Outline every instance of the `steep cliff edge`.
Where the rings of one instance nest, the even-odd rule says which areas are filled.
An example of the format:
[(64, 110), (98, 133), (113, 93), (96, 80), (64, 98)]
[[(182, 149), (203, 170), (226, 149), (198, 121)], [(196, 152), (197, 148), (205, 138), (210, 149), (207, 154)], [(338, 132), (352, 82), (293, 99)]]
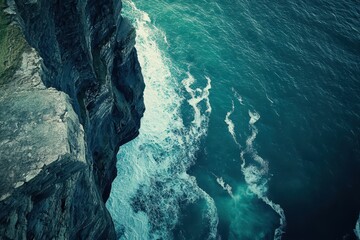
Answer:
[[(0, 161), (1, 165), (0, 202), (0, 239), (115, 239), (115, 233), (112, 221), (105, 207), (105, 203), (109, 195), (112, 182), (116, 175), (116, 156), (119, 146), (137, 136), (141, 118), (144, 110), (143, 97), (144, 84), (134, 45), (135, 31), (128, 21), (120, 16), (121, 1), (71, 0), (52, 1), (44, 0), (10, 0), (6, 9), (8, 21), (0, 26), (2, 32), (9, 37), (1, 39), (0, 98)], [(10, 20), (16, 21), (23, 31), (26, 41), (23, 40)], [(1, 19), (5, 20), (2, 12)]]

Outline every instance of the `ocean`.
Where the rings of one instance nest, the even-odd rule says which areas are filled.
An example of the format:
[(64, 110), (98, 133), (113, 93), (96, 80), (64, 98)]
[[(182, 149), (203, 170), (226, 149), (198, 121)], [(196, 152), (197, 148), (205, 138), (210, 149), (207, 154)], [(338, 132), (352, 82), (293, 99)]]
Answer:
[(119, 239), (283, 239), (300, 240), (323, 239), (355, 239), (360, 236), (360, 7), (359, 1), (309, 0), (286, 1), (210, 0), (123, 0), (123, 15), (130, 19), (137, 31), (136, 46), (146, 85), (144, 96), (146, 108), (138, 138), (121, 147), (118, 156), (118, 176), (114, 182), (107, 206), (113, 218)]

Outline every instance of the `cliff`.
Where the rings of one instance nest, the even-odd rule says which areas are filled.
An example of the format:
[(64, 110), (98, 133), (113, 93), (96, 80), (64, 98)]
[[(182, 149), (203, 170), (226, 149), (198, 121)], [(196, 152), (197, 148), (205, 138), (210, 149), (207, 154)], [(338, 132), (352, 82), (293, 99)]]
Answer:
[(134, 45), (135, 31), (129, 22), (120, 15), (122, 1), (102, 0), (63, 0), (59, 1), (39, 0), (10, 0), (6, 4), (1, 0), (0, 27), (0, 171), (0, 239), (112, 239), (116, 238), (113, 224), (105, 205), (110, 192), (112, 182), (116, 175), (116, 156), (119, 146), (137, 136), (141, 118), (144, 110), (143, 97), (144, 84)]

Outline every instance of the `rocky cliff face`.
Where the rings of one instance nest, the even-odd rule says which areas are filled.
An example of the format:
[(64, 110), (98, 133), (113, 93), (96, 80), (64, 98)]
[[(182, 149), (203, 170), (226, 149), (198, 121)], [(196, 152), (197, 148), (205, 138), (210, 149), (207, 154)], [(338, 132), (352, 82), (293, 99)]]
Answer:
[[(12, 61), (10, 67), (0, 68), (0, 164), (0, 239), (115, 239), (115, 233), (112, 221), (105, 207), (105, 203), (109, 195), (112, 182), (116, 175), (116, 156), (119, 146), (137, 136), (140, 122), (144, 110), (143, 99), (144, 85), (134, 45), (135, 31), (128, 21), (120, 16), (121, 1), (104, 0), (100, 1), (92, 0), (10, 0), (6, 11), (11, 19), (19, 24), (26, 40), (22, 47), (10, 51), (10, 56), (17, 54), (19, 61)], [(17, 35), (6, 42), (10, 50), (15, 42), (22, 41)], [(13, 26), (8, 24), (6, 28), (0, 30), (8, 33)], [(4, 60), (4, 67), (9, 62)]]

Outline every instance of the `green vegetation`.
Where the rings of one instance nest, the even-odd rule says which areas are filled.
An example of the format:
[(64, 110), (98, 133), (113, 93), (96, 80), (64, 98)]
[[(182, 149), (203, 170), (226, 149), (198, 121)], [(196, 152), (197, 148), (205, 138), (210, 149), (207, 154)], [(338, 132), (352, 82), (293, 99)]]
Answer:
[(26, 42), (19, 27), (15, 24), (11, 22), (10, 16), (9, 16), (3, 11), (6, 7), (6, 0), (0, 0), (0, 84), (6, 83), (14, 73), (21, 61), (21, 55), (26, 47)]

